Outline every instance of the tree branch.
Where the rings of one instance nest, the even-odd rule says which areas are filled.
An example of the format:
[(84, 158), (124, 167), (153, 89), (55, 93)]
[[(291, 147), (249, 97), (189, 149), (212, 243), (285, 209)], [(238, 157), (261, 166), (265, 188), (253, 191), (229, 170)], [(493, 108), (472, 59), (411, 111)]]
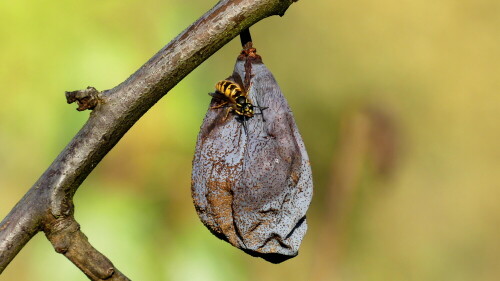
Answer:
[(116, 269), (109, 260), (91, 246), (73, 218), (73, 196), (80, 185), (93, 169), (140, 117), (181, 80), (205, 60), (245, 29), (264, 18), (273, 15), (283, 15), (294, 0), (222, 0), (163, 48), (123, 83), (108, 91), (99, 92), (92, 88), (80, 91), (67, 92), (68, 102), (78, 101), (80, 110), (93, 109), (89, 119), (83, 127), (33, 186), (0, 224), (0, 274), (9, 263), (32, 237), (39, 231), (44, 231), (58, 253), (62, 253), (83, 271), (91, 280), (129, 280)]
[(120, 272), (119, 272), (107, 258), (96, 250), (88, 241), (87, 237), (80, 231), (80, 225), (71, 217), (59, 219), (53, 219), (46, 228), (46, 235), (48, 239), (54, 247), (55, 251), (64, 255), (70, 260), (92, 280), (130, 280)]

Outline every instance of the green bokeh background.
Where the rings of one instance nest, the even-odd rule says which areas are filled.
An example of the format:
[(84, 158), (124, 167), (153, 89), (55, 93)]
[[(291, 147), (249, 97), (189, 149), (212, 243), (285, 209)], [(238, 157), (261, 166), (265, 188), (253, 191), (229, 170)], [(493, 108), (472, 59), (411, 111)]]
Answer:
[[(267, 66), (272, 70), (292, 108), (311, 160), (315, 185), (315, 195), (308, 215), (309, 229), (298, 256), (277, 266), (249, 256), (212, 236), (198, 220), (190, 196), (191, 163), (196, 139), (214, 84), (230, 74), (240, 48), (238, 39), (233, 40), (184, 79), (134, 126), (82, 184), (75, 197), (76, 217), (92, 244), (112, 260), (121, 271), (134, 280), (495, 280), (500, 274), (500, 124), (500, 1), (494, 0), (398, 1), (394, 0), (322, 1), (301, 0), (290, 7), (285, 16), (265, 19), (252, 28), (254, 43)], [(64, 91), (81, 89), (90, 85), (102, 90), (111, 88), (123, 81), (180, 32), (214, 5), (215, 1), (146, 0), (140, 1), (33, 1), (0, 1), (0, 218), (4, 217), (55, 158), (86, 121), (89, 112), (79, 112), (65, 102)], [(0, 276), (0, 280), (87, 280), (85, 276), (62, 255), (57, 254), (41, 232), (32, 239)], [(373, 135), (363, 135), (368, 125), (375, 134), (382, 132), (390, 145), (386, 154), (384, 143), (371, 144)], [(388, 165), (383, 173), (377, 170), (376, 151)], [(378, 115), (391, 126), (376, 125)], [(350, 191), (339, 192), (341, 186)]]

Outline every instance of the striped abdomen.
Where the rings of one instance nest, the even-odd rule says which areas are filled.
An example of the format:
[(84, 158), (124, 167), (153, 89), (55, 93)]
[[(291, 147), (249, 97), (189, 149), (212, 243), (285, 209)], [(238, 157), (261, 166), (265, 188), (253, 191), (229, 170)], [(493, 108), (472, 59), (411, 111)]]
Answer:
[(235, 101), (237, 97), (242, 96), (246, 96), (245, 92), (241, 89), (239, 85), (231, 81), (225, 80), (221, 80), (223, 81), (218, 82), (215, 87), (217, 91), (224, 95), (231, 100)]

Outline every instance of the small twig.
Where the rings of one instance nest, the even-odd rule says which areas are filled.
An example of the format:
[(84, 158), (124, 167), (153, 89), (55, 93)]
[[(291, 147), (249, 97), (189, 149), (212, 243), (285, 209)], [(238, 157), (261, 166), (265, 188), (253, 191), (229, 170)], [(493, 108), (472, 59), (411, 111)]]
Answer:
[(246, 44), (252, 42), (252, 40), (250, 32), (248, 28), (246, 29), (244, 29), (240, 34), (240, 39), (242, 47), (245, 48)]
[(87, 89), (74, 91), (69, 91), (65, 92), (67, 103), (70, 104), (77, 101), (78, 106), (77, 110), (79, 111), (88, 110), (86, 109), (92, 110), (98, 105), (99, 101), (99, 92), (93, 87), (88, 86)]

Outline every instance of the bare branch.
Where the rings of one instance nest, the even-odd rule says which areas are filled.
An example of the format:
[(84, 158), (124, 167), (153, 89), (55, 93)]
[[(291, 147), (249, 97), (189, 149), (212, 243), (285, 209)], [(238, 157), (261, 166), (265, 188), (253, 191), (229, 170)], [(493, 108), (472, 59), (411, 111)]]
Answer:
[(53, 245), (57, 252), (63, 254), (79, 268), (92, 280), (130, 280), (116, 269), (108, 259), (94, 248), (88, 241), (87, 237), (80, 231), (80, 226), (71, 216), (60, 219), (52, 219), (47, 228), (46, 235), (48, 239)]
[(88, 121), (27, 193), (0, 224), (0, 274), (24, 246), (38, 231), (43, 230), (58, 252), (63, 253), (93, 280), (102, 280), (110, 276), (119, 280), (127, 280), (107, 259), (90, 245), (73, 218), (73, 196), (82, 182), (101, 160), (144, 113), (189, 73), (219, 49), (242, 31), (262, 19), (272, 15), (283, 15), (293, 0), (222, 0), (163, 48), (130, 77), (125, 81), (111, 90), (98, 93), (94, 88), (67, 93), (69, 101), (78, 101), (80, 110), (93, 109)]

